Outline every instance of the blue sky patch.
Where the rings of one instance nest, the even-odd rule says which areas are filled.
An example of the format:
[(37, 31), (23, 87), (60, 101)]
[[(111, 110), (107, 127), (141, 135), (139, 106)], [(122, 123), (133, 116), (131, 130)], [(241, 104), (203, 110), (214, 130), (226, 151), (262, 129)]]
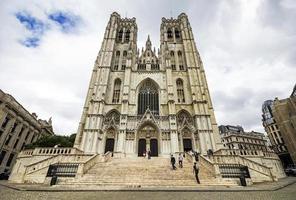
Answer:
[(40, 42), (40, 38), (36, 37), (27, 37), (25, 40), (21, 41), (21, 45), (22, 44), (27, 47), (30, 48), (37, 48), (35, 47), (39, 46)]
[(26, 29), (30, 31), (35, 34), (43, 34), (47, 27), (47, 25), (40, 20), (30, 15), (29, 13), (25, 12), (19, 12), (15, 14), (16, 18), (18, 19), (20, 23), (24, 25)]
[(48, 18), (53, 21), (60, 27), (63, 32), (67, 33), (72, 32), (76, 29), (80, 22), (80, 17), (68, 12), (65, 12), (57, 11), (48, 15)]

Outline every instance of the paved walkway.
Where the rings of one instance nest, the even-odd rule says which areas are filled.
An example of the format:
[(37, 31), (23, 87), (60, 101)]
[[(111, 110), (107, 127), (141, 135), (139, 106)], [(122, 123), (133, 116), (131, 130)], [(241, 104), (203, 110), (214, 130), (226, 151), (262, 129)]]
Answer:
[(92, 200), (94, 199), (99, 200), (165, 200), (169, 199), (184, 200), (221, 200), (225, 199), (230, 200), (286, 200), (295, 200), (296, 194), (296, 183), (295, 183), (282, 188), (275, 191), (255, 191), (217, 192), (214, 191), (210, 192), (206, 192), (202, 191), (196, 192), (191, 191), (189, 192), (183, 192), (157, 191), (153, 192), (141, 191), (142, 192), (134, 191), (108, 191), (110, 192), (102, 191), (69, 192), (64, 192), (24, 191), (20, 191), (16, 190), (0, 185), (0, 199), (3, 200), (81, 200), (79, 199)]
[(198, 185), (195, 187), (163, 187), (159, 186), (155, 187), (132, 187), (110, 186), (111, 187), (104, 186), (104, 187), (97, 185), (56, 185), (52, 186), (37, 184), (12, 184), (5, 181), (0, 181), (0, 185), (16, 190), (23, 191), (36, 191), (51, 192), (56, 191), (60, 192), (75, 191), (75, 192), (82, 191), (138, 191), (150, 191), (157, 192), (155, 191), (163, 192), (167, 191), (190, 192), (206, 192), (211, 191), (218, 192), (216, 191), (223, 192), (237, 192), (242, 191), (240, 192), (255, 191), (275, 191), (296, 183), (296, 177), (287, 177), (280, 180), (276, 182), (272, 182), (260, 183), (245, 187), (241, 186), (216, 186)]

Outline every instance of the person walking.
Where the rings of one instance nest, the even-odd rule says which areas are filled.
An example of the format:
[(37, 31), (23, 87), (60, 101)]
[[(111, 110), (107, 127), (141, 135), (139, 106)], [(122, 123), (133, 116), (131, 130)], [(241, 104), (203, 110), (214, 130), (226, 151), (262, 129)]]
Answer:
[(172, 169), (175, 170), (176, 170), (176, 166), (175, 165), (176, 161), (174, 156), (173, 155), (172, 153), (171, 156), (171, 161)]
[(183, 168), (183, 156), (180, 152), (179, 154), (178, 160), (179, 162), (179, 167), (182, 168)]
[(193, 172), (195, 175), (196, 180), (199, 185), (200, 183), (198, 175), (199, 171), (199, 167), (195, 161), (193, 167)]
[(147, 155), (148, 153), (148, 159), (151, 159), (151, 151), (149, 149)]

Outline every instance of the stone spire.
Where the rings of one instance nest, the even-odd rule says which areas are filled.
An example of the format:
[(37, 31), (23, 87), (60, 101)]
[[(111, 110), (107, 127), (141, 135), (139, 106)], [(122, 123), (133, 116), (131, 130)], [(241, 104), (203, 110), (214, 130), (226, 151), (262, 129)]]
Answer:
[(152, 46), (150, 39), (150, 38), (149, 34), (146, 42), (146, 48), (147, 50), (151, 50), (151, 46)]

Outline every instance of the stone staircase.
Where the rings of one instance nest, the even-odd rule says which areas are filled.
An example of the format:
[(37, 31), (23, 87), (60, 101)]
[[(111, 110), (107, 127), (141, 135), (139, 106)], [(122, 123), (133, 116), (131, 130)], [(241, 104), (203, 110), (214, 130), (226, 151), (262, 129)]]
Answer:
[[(110, 186), (144, 187), (155, 186), (197, 186), (192, 167), (192, 161), (185, 159), (184, 160), (183, 168), (177, 167), (177, 170), (172, 170), (169, 158), (153, 157), (150, 160), (140, 157), (134, 158), (113, 158), (106, 162), (98, 162), (91, 168), (82, 177), (73, 179), (60, 179), (58, 183), (60, 185), (87, 185)], [(205, 169), (201, 166), (199, 174), (201, 185), (238, 185), (234, 182), (229, 182), (216, 179)]]

